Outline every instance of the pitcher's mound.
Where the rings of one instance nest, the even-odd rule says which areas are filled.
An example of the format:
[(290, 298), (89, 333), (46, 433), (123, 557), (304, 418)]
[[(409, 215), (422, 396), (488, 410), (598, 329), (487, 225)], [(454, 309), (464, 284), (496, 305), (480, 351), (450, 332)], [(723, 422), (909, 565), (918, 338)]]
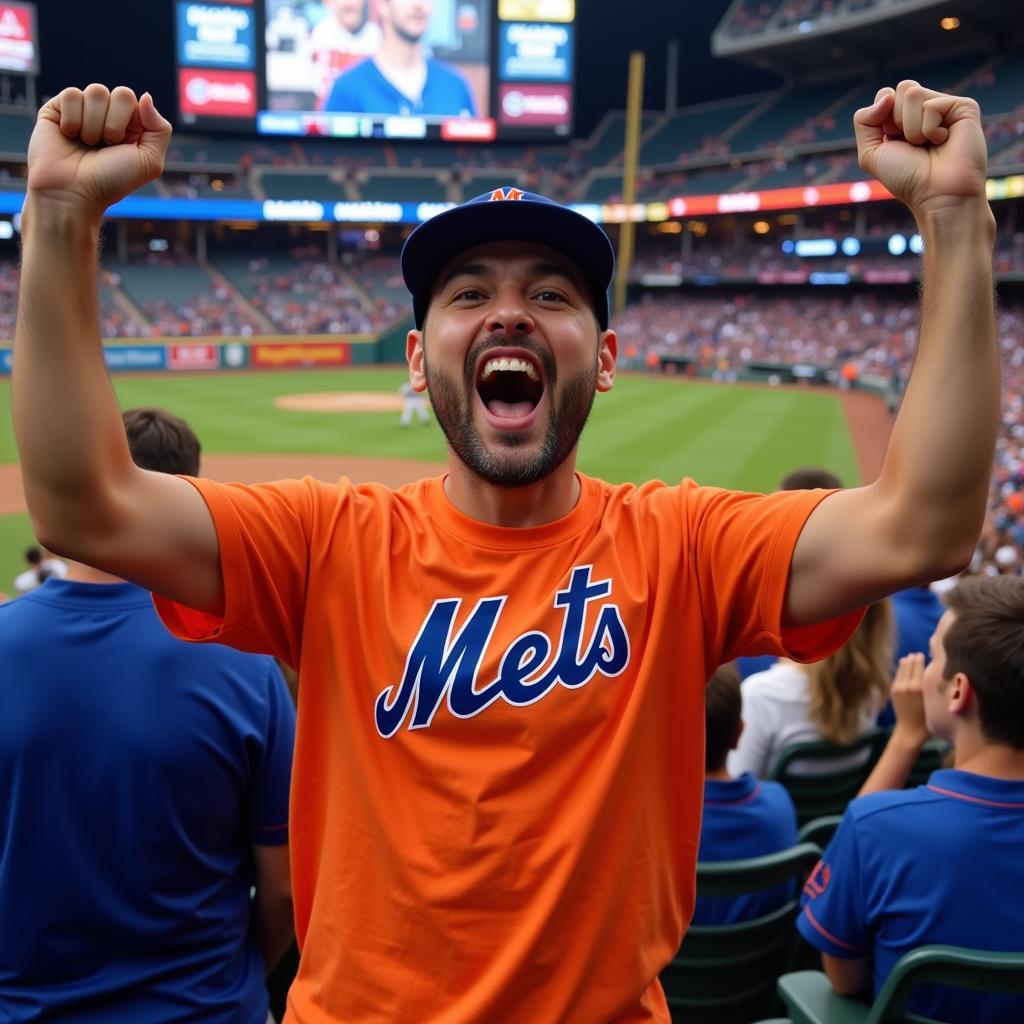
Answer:
[(401, 412), (404, 403), (401, 395), (385, 392), (331, 392), (327, 393), (308, 393), (280, 396), (273, 401), (278, 408), (296, 411), (305, 411), (343, 413)]

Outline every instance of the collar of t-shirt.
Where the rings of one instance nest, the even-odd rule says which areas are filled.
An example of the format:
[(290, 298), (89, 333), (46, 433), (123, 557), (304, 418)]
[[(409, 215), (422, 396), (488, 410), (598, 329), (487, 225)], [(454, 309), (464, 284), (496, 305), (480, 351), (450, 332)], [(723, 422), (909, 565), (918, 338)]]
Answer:
[(593, 478), (577, 474), (580, 485), (580, 496), (574, 508), (561, 518), (550, 523), (532, 527), (501, 527), (478, 521), (462, 513), (452, 504), (444, 490), (444, 477), (433, 478), (428, 482), (424, 493), (429, 514), (440, 529), (475, 547), (512, 551), (553, 546), (570, 538), (588, 525), (596, 513), (600, 496), (600, 483)]
[(25, 595), (26, 599), (68, 607), (86, 607), (94, 609), (101, 605), (105, 607), (130, 607), (151, 605), (151, 598), (149, 592), (135, 584), (127, 582), (111, 583), (90, 583), (50, 577), (41, 585)]
[(1011, 810), (1024, 810), (1024, 780), (1009, 780), (953, 769), (941, 769), (932, 773), (926, 785), (929, 790), (940, 795), (978, 805)]
[(750, 799), (755, 795), (759, 781), (751, 772), (745, 772), (738, 777), (730, 780), (705, 779), (704, 787), (705, 803), (714, 805), (739, 803)]

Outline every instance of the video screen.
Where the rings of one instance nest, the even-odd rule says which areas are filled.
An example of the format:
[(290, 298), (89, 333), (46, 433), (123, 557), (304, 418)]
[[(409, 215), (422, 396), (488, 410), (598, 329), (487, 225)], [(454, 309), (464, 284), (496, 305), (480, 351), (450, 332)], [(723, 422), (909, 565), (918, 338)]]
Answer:
[(180, 119), (186, 124), (213, 127), (250, 120), (259, 134), (286, 136), (315, 135), (346, 138), (438, 138), (464, 141), (568, 135), (571, 131), (575, 50), (575, 0), (254, 0), (221, 0), (217, 4), (177, 0)]
[(326, 0), (294, 5), (284, 0), (266, 0), (267, 98), (270, 111), (314, 111), (375, 116), (418, 116), (437, 121), (452, 117), (486, 118), (489, 114), (489, 0)]

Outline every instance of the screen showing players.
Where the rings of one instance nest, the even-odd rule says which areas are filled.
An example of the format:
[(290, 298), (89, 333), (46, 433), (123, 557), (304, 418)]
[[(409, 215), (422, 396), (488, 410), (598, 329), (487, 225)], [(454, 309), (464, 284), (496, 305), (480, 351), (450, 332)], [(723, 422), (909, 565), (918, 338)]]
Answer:
[(571, 132), (575, 46), (575, 0), (248, 0), (222, 0), (216, 3), (176, 0), (180, 116), (189, 125), (254, 127), (260, 134), (286, 136), (316, 135), (344, 138), (438, 138), (464, 141), (566, 135)]

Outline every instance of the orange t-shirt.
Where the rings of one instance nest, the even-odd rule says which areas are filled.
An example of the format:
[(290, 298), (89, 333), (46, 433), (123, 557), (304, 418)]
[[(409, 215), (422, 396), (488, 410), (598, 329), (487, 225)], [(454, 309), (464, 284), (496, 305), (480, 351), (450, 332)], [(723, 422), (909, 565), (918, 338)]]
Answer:
[(288, 1024), (521, 1021), (583, 1024), (670, 1020), (657, 974), (676, 953), (692, 911), (704, 768), (704, 682), (718, 665), (742, 653), (774, 652), (808, 660), (824, 657), (847, 638), (859, 616), (784, 632), (780, 624), (791, 554), (806, 518), (828, 492), (785, 492), (765, 497), (682, 484), (614, 485), (581, 476), (581, 498), (567, 517), (525, 530), (490, 526), (465, 517), (449, 503), (440, 477), (400, 488), (305, 480), (253, 486), (193, 481), (209, 505), (219, 536), (226, 600), (224, 621), (157, 598), (158, 611), (175, 634), (274, 654), (300, 670), (300, 688), (290, 823), (293, 887), (301, 966), (288, 998)]

